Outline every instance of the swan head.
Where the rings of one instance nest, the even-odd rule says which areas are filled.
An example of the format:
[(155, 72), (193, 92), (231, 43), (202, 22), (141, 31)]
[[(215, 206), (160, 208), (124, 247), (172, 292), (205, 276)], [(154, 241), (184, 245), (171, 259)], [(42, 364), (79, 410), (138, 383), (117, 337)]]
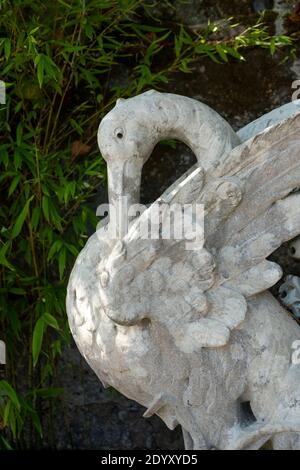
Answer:
[(120, 198), (127, 198), (127, 204), (131, 205), (139, 202), (139, 193), (141, 182), (142, 167), (150, 155), (157, 141), (157, 137), (155, 134), (155, 119), (148, 119), (151, 114), (149, 109), (150, 100), (141, 100), (140, 97), (126, 99), (119, 99), (116, 105), (103, 119), (100, 124), (98, 131), (98, 142), (99, 148), (103, 157), (107, 163), (109, 195), (110, 202), (113, 206)]
[(141, 100), (142, 95), (127, 99), (118, 99), (116, 105), (102, 120), (99, 126), (98, 133), (98, 144), (103, 157), (109, 165), (114, 161), (124, 162), (127, 161), (132, 162), (136, 165), (143, 165), (150, 155), (153, 145), (156, 140), (152, 138), (151, 119), (149, 119), (149, 111), (148, 100)]

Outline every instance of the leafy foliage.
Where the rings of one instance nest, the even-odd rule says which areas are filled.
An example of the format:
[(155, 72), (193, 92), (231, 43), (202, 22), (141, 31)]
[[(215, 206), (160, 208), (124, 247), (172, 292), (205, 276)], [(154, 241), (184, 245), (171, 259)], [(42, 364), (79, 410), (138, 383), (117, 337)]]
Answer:
[(279, 47), (292, 45), (289, 37), (272, 37), (260, 22), (246, 29), (234, 24), (232, 19), (218, 25), (210, 23), (204, 31), (192, 31), (177, 24), (166, 25), (153, 17), (153, 11), (147, 2), (139, 0), (59, 0), (50, 2), (26, 0), (1, 0), (0, 49), (1, 77), (7, 85), (7, 101), (0, 109), (1, 140), (0, 155), (1, 174), (0, 187), (3, 197), (0, 209), (1, 228), (0, 239), (0, 270), (1, 282), (0, 323), (1, 339), (5, 340), (8, 349), (6, 379), (0, 382), (0, 444), (4, 449), (34, 447), (39, 446), (43, 425), (39, 411), (44, 401), (59, 397), (63, 390), (53, 387), (55, 368), (63, 344), (67, 344), (70, 338), (65, 311), (65, 293), (67, 278), (75, 258), (86, 241), (88, 234), (97, 224), (91, 204), (100, 184), (105, 182), (105, 168), (97, 149), (95, 136), (100, 119), (112, 106), (118, 97), (128, 97), (152, 87), (158, 88), (167, 82), (172, 72), (191, 72), (194, 60), (201, 55), (218, 62), (243, 59), (242, 52), (248, 47), (264, 47), (274, 54)]

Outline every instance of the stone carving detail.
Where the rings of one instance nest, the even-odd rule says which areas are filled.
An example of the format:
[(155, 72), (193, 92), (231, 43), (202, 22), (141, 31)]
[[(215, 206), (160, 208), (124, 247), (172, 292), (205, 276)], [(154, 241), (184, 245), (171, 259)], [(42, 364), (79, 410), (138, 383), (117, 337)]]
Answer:
[(300, 187), (300, 103), (292, 103), (270, 113), (235, 133), (219, 115), (204, 104), (186, 97), (150, 91), (136, 97), (120, 101), (100, 124), (98, 135), (100, 150), (108, 165), (109, 196), (112, 207), (116, 207), (121, 196), (127, 196), (130, 205), (138, 203), (142, 166), (160, 139), (175, 138), (186, 143), (195, 153), (198, 162), (160, 197), (159, 204), (200, 202), (205, 206), (205, 244), (200, 250), (186, 250), (185, 240), (143, 239), (140, 232), (155, 209), (154, 203), (137, 219), (130, 219), (128, 232), (119, 226), (116, 240), (109, 237), (109, 224), (99, 229), (89, 240), (76, 261), (68, 286), (67, 305), (70, 327), (78, 348), (104, 385), (111, 385), (125, 395), (146, 407), (145, 417), (157, 414), (171, 430), (180, 423), (187, 449), (257, 449), (271, 438), (274, 448), (300, 449), (300, 367), (292, 362), (292, 344), (300, 338), (300, 329), (297, 323), (268, 291), (282, 276), (281, 267), (266, 258), (281, 245), (300, 234), (300, 195), (293, 190)]
[(300, 261), (300, 238), (298, 238), (292, 242), (289, 247), (289, 252), (290, 256), (296, 259), (299, 259)]
[(300, 278), (292, 275), (288, 275), (284, 283), (280, 287), (279, 291), (280, 297), (284, 305), (289, 308), (296, 317), (300, 320)]

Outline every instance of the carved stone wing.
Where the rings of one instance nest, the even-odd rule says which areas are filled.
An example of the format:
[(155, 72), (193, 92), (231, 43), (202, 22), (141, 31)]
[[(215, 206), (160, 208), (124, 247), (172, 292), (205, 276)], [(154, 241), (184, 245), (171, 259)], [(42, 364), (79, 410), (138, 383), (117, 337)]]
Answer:
[(281, 106), (264, 115), (245, 126), (237, 132), (238, 135), (242, 142), (243, 142), (260, 133), (269, 127), (280, 123), (292, 116), (298, 113), (300, 109), (300, 100), (295, 100), (291, 102)]
[(231, 151), (222, 163), (204, 175), (200, 168), (195, 168), (184, 178), (160, 198), (158, 204), (177, 202), (184, 203), (194, 201), (205, 205), (205, 246), (198, 250), (186, 250), (186, 240), (150, 240), (141, 238), (142, 229), (157, 208), (157, 204), (150, 207), (131, 228), (119, 247), (114, 250), (105, 264), (111, 278), (109, 293), (102, 292), (102, 303), (110, 306), (107, 313), (114, 321), (129, 325), (147, 319), (163, 324), (172, 335), (178, 347), (184, 352), (192, 352), (202, 347), (218, 347), (226, 344), (230, 337), (230, 331), (235, 328), (244, 320), (247, 310), (247, 298), (268, 289), (280, 279), (282, 273), (279, 266), (265, 259), (283, 243), (300, 233), (300, 194), (290, 194), (300, 186), (300, 160), (299, 156), (300, 112), (281, 123), (267, 129)]
[[(218, 274), (223, 285), (236, 288), (246, 296), (254, 295), (274, 285), (281, 276), (281, 268), (275, 264), (269, 262), (265, 259), (282, 244), (298, 235), (300, 231), (300, 195), (293, 191), (300, 187), (300, 160), (299, 156), (300, 112), (294, 116), (264, 131), (232, 151), (225, 163), (216, 170), (216, 176), (224, 181), (235, 181), (236, 191), (242, 195), (239, 203), (233, 211), (227, 215), (226, 220), (221, 220), (219, 225), (212, 226), (206, 235), (207, 246), (214, 246), (216, 250), (216, 261), (218, 268)], [(217, 210), (214, 206), (207, 217), (214, 220)]]

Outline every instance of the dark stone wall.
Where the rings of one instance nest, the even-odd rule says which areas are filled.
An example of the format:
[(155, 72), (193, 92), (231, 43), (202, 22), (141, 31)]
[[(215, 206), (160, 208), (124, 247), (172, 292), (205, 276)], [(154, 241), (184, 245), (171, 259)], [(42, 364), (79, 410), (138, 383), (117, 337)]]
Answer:
[[(57, 378), (57, 385), (65, 388), (64, 397), (56, 401), (50, 432), (42, 444), (52, 448), (99, 449), (179, 449), (183, 447), (180, 429), (170, 432), (157, 417), (146, 420), (142, 418), (143, 410), (141, 406), (128, 400), (112, 390), (104, 390), (98, 380), (77, 351), (76, 346), (72, 345), (70, 349), (66, 350), (58, 367)], [(267, 51), (253, 49), (247, 53), (245, 62), (232, 61), (227, 64), (217, 64), (208, 59), (200, 59), (192, 74), (174, 74), (166, 87), (166, 91), (187, 95), (204, 102), (219, 112), (236, 130), (268, 111), (291, 100), (292, 90), (291, 86), (294, 79), (300, 78), (300, 62), (291, 59), (282, 65), (282, 56), (271, 57)], [(293, 10), (295, 2), (291, 1), (243, 0), (190, 0), (183, 6), (181, 1), (172, 2), (174, 8), (168, 9), (156, 7), (156, 14), (183, 22), (193, 28), (205, 24), (209, 18), (213, 20), (235, 16), (245, 25), (249, 24), (256, 12), (264, 8), (269, 8), (268, 17), (275, 31), (281, 33), (285, 25), (284, 14)], [(151, 202), (157, 197), (194, 162), (194, 157), (186, 147), (180, 144), (173, 150), (165, 146), (158, 146), (144, 168), (142, 186), (142, 202)], [(285, 251), (279, 254), (288, 271), (290, 265)], [(98, 203), (103, 202), (104, 192), (100, 192)], [(126, 69), (121, 79), (126, 79)]]

